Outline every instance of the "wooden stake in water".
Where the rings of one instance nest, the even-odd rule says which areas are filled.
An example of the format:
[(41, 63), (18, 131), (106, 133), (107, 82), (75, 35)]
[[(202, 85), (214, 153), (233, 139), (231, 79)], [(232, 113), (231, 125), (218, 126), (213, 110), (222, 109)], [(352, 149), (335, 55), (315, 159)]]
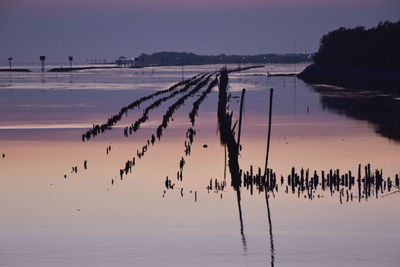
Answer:
[(242, 115), (243, 107), (244, 97), (246, 89), (242, 89), (241, 99), (240, 108), (239, 126), (238, 133), (238, 142), (237, 147), (238, 145), (238, 155), (240, 151), (240, 143), (241, 131), (242, 119)]
[[(271, 250), (271, 266), (274, 266), (274, 249), (273, 240), (272, 227), (271, 216), (268, 197), (269, 186), (269, 182), (266, 183), (265, 191), (265, 195), (267, 208), (269, 225), (270, 240)], [(268, 170), (268, 159), (270, 143), (271, 125), (272, 109), (273, 89), (272, 87), (270, 90), (269, 115), (269, 123), (268, 130), (267, 145), (266, 158), (264, 176), (266, 177)]]
[(272, 108), (273, 90), (273, 88), (270, 89), (270, 94), (269, 111), (269, 119), (268, 130), (267, 145), (266, 158), (265, 167), (264, 176), (266, 176), (267, 172), (268, 163), (268, 159), (270, 143), (271, 127)]

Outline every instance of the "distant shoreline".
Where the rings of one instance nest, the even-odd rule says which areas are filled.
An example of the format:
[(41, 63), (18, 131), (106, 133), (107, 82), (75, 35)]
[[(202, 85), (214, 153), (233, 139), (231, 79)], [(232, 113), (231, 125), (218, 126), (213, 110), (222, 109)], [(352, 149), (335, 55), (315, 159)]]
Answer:
[(2, 68), (4, 69), (0, 69), (0, 72), (32, 72), (29, 69), (15, 68), (10, 69), (8, 68)]
[(298, 54), (269, 54), (247, 55), (227, 55), (223, 54), (217, 55), (198, 55), (193, 53), (179, 52), (170, 52), (162, 51), (164, 52), (159, 52), (148, 55), (146, 54), (142, 54), (134, 59), (133, 62), (122, 57), (116, 61), (117, 64), (133, 63), (134, 66), (170, 66), (193, 65), (222, 64), (266, 64), (270, 63), (287, 64), (308, 62), (312, 62), (312, 54), (296, 53)]
[(99, 66), (95, 67), (93, 66), (91, 67), (71, 67), (73, 68), (66, 67), (54, 68), (47, 71), (50, 72), (68, 72), (80, 70), (84, 70), (101, 69), (108, 69), (121, 68), (123, 67), (115, 66)]
[(368, 69), (336, 67), (325, 66), (318, 64), (312, 64), (299, 74), (298, 77), (305, 82), (311, 84), (326, 84), (344, 87), (369, 90), (377, 90), (383, 92), (389, 92), (400, 93), (400, 71), (388, 71)]

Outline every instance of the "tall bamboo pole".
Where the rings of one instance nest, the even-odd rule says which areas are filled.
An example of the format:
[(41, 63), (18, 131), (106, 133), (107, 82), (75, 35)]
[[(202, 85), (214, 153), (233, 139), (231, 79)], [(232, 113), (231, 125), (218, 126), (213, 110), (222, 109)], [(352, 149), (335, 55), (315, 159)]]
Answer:
[(238, 132), (238, 155), (240, 151), (240, 143), (241, 131), (242, 119), (242, 115), (243, 107), (244, 97), (246, 89), (244, 89), (246, 88), (242, 89), (241, 97), (240, 108), (239, 127)]
[[(274, 266), (274, 251), (273, 238), (272, 229), (271, 214), (270, 210), (268, 197), (269, 185), (269, 179), (267, 179), (265, 190), (265, 194), (267, 209), (269, 225), (270, 242), (271, 248), (271, 266)], [(271, 127), (272, 109), (273, 89), (272, 87), (270, 90), (269, 115), (268, 131), (267, 144), (266, 159), (265, 166), (264, 175), (266, 178), (266, 176), (268, 172), (268, 161), (270, 142)]]

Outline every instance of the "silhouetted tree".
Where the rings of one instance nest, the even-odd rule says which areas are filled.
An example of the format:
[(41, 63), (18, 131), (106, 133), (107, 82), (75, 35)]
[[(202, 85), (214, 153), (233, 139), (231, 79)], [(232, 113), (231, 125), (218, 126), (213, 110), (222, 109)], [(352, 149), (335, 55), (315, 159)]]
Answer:
[(400, 43), (400, 21), (393, 23), (387, 21), (379, 23), (377, 27), (366, 30), (364, 27), (358, 27), (351, 29), (347, 29), (342, 27), (323, 36), (320, 42), (319, 50), (314, 57), (314, 62), (318, 64), (326, 66), (356, 68), (385, 70), (386, 71), (400, 70), (400, 55), (399, 51)]

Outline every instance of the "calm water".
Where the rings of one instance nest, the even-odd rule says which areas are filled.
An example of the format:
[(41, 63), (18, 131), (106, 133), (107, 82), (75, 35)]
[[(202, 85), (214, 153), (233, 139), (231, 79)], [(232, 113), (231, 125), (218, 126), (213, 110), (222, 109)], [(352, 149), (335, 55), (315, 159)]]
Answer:
[[(229, 168), (226, 177), (226, 186), (223, 191), (207, 190), (211, 179), (224, 180), (225, 148), (220, 145), (217, 118), (218, 91), (216, 86), (200, 106), (193, 128), (196, 132), (189, 156), (185, 155), (186, 130), (192, 126), (188, 116), (194, 102), (206, 87), (185, 102), (174, 114), (160, 141), (150, 144), (144, 156), (139, 159), (137, 154), (156, 130), (165, 112), (181, 95), (169, 99), (149, 112), (149, 118), (136, 133), (124, 138), (124, 127), (134, 123), (156, 98), (143, 102), (138, 109), (131, 110), (113, 129), (83, 143), (80, 137), (94, 124), (102, 124), (122, 107), (143, 96), (165, 89), (182, 78), (181, 67), (164, 68), (96, 70), (59, 74), (43, 73), (0, 73), (0, 154), (6, 154), (0, 161), (0, 266), (205, 266), (271, 266), (271, 249), (265, 195), (241, 188), (242, 234), (235, 190), (230, 187)], [(382, 169), (384, 178), (396, 176), (400, 170), (400, 141), (378, 132), (376, 123), (353, 119), (348, 114), (329, 106), (316, 89), (292, 77), (267, 77), (267, 73), (289, 73), (306, 67), (299, 65), (268, 65), (263, 68), (230, 74), (231, 109), (235, 122), (238, 118), (240, 90), (246, 88), (241, 143), (243, 148), (239, 159), (240, 169), (263, 168), (265, 160), (269, 88), (275, 88), (269, 165), (279, 177), (289, 175), (292, 167), (309, 169), (310, 173), (338, 169), (343, 173), (351, 170), (355, 176), (359, 165), (371, 164), (371, 170)], [(320, 191), (321, 197), (313, 200), (285, 193), (282, 186), (269, 201), (273, 228), (273, 262), (275, 266), (398, 266), (400, 261), (399, 248), (400, 241), (398, 204), (400, 192), (366, 200), (339, 203), (339, 195)], [(185, 66), (184, 78), (222, 67), (214, 66)], [(134, 156), (137, 160), (132, 172), (120, 179), (120, 171)], [(185, 160), (181, 182), (176, 178), (182, 156)], [(175, 185), (173, 190), (164, 187), (167, 175)], [(76, 165), (77, 173), (71, 171)]]

